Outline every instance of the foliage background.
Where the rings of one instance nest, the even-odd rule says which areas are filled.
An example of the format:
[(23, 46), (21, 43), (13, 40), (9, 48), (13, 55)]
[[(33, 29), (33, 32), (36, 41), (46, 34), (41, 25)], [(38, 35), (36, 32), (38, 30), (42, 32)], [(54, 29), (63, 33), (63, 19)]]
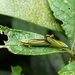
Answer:
[[(30, 56), (16, 55), (11, 53), (6, 49), (0, 49), (0, 75), (10, 75), (11, 71), (11, 66), (15, 66), (18, 65), (22, 67), (23, 71), (24, 74), (27, 75), (51, 75), (49, 74), (53, 75), (57, 75), (57, 72), (68, 63), (69, 56), (66, 54), (64, 53), (60, 54), (62, 53), (52, 54), (45, 55), (39, 56), (41, 55), (37, 56)], [(30, 16), (25, 15), (24, 17), (22, 14), (26, 14), (24, 13), (24, 8), (19, 11), (17, 11), (19, 8), (17, 10), (18, 5), (14, 6), (14, 4), (10, 4), (9, 2), (9, 4), (6, 8), (6, 5), (5, 8), (2, 7), (0, 10), (1, 10), (0, 13), (1, 11), (0, 20), (0, 24), (6, 26), (10, 27), (8, 28), (13, 28), (23, 30), (29, 31), (37, 33), (44, 35), (48, 33), (52, 34), (53, 32), (59, 40), (62, 40), (66, 42), (67, 44), (68, 42), (66, 38), (64, 38), (66, 37), (58, 33), (55, 33), (55, 29), (54, 27), (56, 26), (53, 26), (54, 25), (53, 23), (57, 24), (58, 25), (62, 24), (62, 22), (56, 19), (55, 18), (55, 23), (53, 19), (53, 22), (47, 22), (51, 20), (49, 19), (48, 18), (48, 13), (46, 13), (50, 11), (51, 10), (47, 11), (46, 10), (47, 10), (46, 8), (45, 13), (46, 15), (42, 18), (44, 19), (39, 19), (42, 17), (38, 18), (37, 15), (35, 19), (35, 17), (36, 14), (38, 14), (38, 13), (34, 13), (35, 15), (33, 15), (33, 10), (32, 12), (31, 10), (31, 14), (28, 15)], [(5, 44), (3, 42), (3, 40), (7, 40), (7, 37), (4, 35), (0, 35), (0, 45), (1, 45)], [(56, 28), (57, 28), (56, 31), (58, 31), (62, 32), (62, 28), (59, 26), (57, 27)], [(15, 11), (15, 15), (14, 13), (13, 15), (14, 12), (10, 12), (12, 11), (8, 9), (11, 7), (9, 6), (13, 6), (13, 8), (11, 8), (11, 9), (16, 8), (13, 11)], [(4, 15), (2, 15), (2, 11), (1, 9), (5, 9), (6, 12), (3, 12)], [(52, 24), (52, 26), (51, 27), (53, 28), (53, 30), (50, 28), (49, 30), (48, 25), (50, 25)], [(47, 21), (43, 18), (47, 18), (49, 20)], [(32, 7), (35, 8), (36, 8), (38, 4), (35, 6)], [(43, 26), (40, 26), (43, 24), (44, 25), (44, 29)], [(34, 16), (34, 19), (32, 16), (29, 15), (32, 15)], [(12, 17), (5, 16), (8, 15)], [(16, 0), (15, 4), (18, 1)], [(29, 12), (26, 8), (27, 12), (26, 13), (28, 12)], [(49, 15), (50, 18), (52, 16), (50, 15)], [(10, 2), (12, 2), (12, 0), (10, 0)], [(16, 14), (18, 13), (20, 12), (20, 14)], [(7, 2), (9, 1), (9, 0), (7, 0)], [(44, 21), (45, 23), (45, 24), (43, 23)], [(21, 3), (20, 5), (22, 6)], [(53, 13), (52, 11), (51, 13)], [(10, 14), (12, 13), (12, 15)], [(53, 15), (52, 17), (54, 17)], [(24, 18), (26, 17), (26, 19)], [(47, 25), (45, 25), (46, 23)], [(49, 10), (49, 7), (48, 8)], [(16, 17), (18, 18), (15, 18)], [(24, 20), (25, 19), (25, 22)], [(31, 23), (32, 22), (34, 23)], [(37, 24), (39, 25), (36, 25)], [(58, 37), (59, 36), (61, 37)]]
[[(61, 54), (57, 53), (57, 54), (46, 55), (38, 56), (27, 56), (19, 55), (15, 55), (11, 53), (6, 49), (0, 49), (0, 75), (10, 75), (11, 71), (11, 66), (16, 66), (18, 65), (22, 67), (23, 71), (24, 74), (29, 75), (34, 75), (32, 74), (36, 75), (40, 74), (38, 75), (49, 75), (49, 74), (53, 75), (57, 74), (57, 73), (61, 68), (67, 64), (69, 57), (68, 55), (63, 53)], [(11, 28), (23, 29), (24, 31), (24, 27), (27, 31), (29, 30), (33, 32), (34, 31), (38, 33), (40, 33), (40, 32), (45, 35), (46, 33), (50, 33), (48, 32), (50, 31), (44, 28), (39, 27), (32, 25), (31, 27), (30, 23), (24, 22), (18, 19), (12, 18), (7, 16), (1, 15), (0, 16), (0, 24), (6, 26), (10, 27)], [(4, 45), (3, 40), (7, 40), (6, 36), (0, 35), (0, 42), (1, 46), (3, 43)], [(20, 25), (22, 26), (18, 26), (18, 24)], [(26, 25), (30, 24), (29, 25), (29, 26)]]

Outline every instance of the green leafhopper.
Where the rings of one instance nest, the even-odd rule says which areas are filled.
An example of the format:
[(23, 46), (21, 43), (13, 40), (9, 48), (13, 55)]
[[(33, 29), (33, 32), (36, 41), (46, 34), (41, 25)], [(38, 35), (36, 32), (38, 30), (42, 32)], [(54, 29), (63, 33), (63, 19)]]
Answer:
[(54, 39), (54, 35), (53, 34), (51, 35), (45, 35), (47, 36), (43, 39), (29, 39), (21, 40), (22, 45), (30, 47), (49, 47), (62, 48), (67, 48), (68, 47), (65, 43)]
[(68, 47), (65, 43), (54, 39), (54, 35), (53, 34), (51, 35), (46, 35), (46, 39), (50, 44), (50, 46), (60, 48), (67, 48)]
[(21, 40), (21, 43), (26, 46), (31, 47), (45, 47), (50, 46), (50, 43), (47, 42), (46, 39), (28, 39), (24, 40)]

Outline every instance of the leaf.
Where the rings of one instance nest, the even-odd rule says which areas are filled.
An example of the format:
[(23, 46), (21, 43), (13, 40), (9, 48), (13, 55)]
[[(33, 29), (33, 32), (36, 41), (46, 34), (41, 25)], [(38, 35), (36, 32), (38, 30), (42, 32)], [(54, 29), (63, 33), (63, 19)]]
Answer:
[[(15, 19), (12, 19), (12, 28), (23, 30), (32, 32), (39, 33), (43, 34), (44, 36), (48, 31), (48, 29), (44, 28), (34, 25), (31, 23), (27, 22), (17, 19), (13, 18)], [(22, 26), (19, 26), (20, 25)], [(32, 27), (32, 25), (33, 25), (33, 26)]]
[(74, 40), (74, 36), (75, 30), (74, 32), (75, 28), (75, 6), (74, 2), (75, 4), (75, 0), (48, 0), (50, 6), (52, 11), (54, 12), (54, 15), (55, 17), (63, 22), (62, 26), (65, 31), (65, 32), (67, 36), (70, 41), (70, 45), (72, 46)]
[(61, 54), (57, 53), (56, 54), (52, 54), (40, 56), (31, 56), (31, 65), (33, 72), (34, 70), (35, 75), (57, 75), (56, 72), (58, 72), (61, 68), (65, 66), (65, 63), (63, 59)]
[(12, 75), (21, 75), (22, 68), (19, 66), (15, 66), (17, 67), (11, 67), (12, 69)]
[(50, 62), (49, 58), (50, 56), (48, 58), (48, 55), (44, 55), (42, 56), (31, 56), (31, 67), (34, 72), (34, 75), (56, 75), (54, 71), (55, 71), (54, 67), (53, 66)]
[(75, 75), (75, 72), (71, 71), (67, 71), (61, 74), (59, 75)]
[(72, 62), (70, 63), (59, 71), (59, 75), (75, 75), (75, 62)]
[(12, 73), (10, 71), (0, 70), (0, 75), (10, 75)]
[(49, 5), (47, 0), (0, 0), (0, 14), (8, 15), (9, 16), (18, 18), (23, 20), (26, 21), (34, 23), (36, 25), (40, 25), (38, 26), (44, 27), (51, 30), (56, 31), (62, 32), (62, 29), (59, 22), (58, 23), (58, 19), (57, 21), (52, 14), (52, 12), (49, 7)]
[[(65, 52), (60, 50), (59, 49), (47, 47), (34, 47), (32, 48), (26, 47), (21, 44), (21, 40), (26, 39), (40, 39), (45, 37), (43, 36), (42, 35), (30, 32), (28, 32), (20, 30), (11, 29), (6, 27), (1, 26), (0, 30), (1, 34), (3, 31), (6, 36), (7, 34), (8, 39), (9, 40), (5, 42), (5, 48), (6, 46), (9, 50), (11, 52), (15, 54), (28, 55), (40, 55), (53, 53), (60, 52)], [(2, 49), (2, 46), (1, 47)]]

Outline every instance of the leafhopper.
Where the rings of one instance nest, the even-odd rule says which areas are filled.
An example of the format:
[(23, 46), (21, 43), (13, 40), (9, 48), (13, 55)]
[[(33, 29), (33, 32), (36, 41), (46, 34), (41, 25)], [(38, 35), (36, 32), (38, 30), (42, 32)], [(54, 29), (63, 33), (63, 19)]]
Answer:
[(47, 42), (46, 39), (28, 39), (24, 40), (21, 40), (21, 43), (26, 46), (31, 47), (46, 47), (50, 46), (50, 43)]
[(68, 46), (63, 42), (59, 41), (55, 39), (53, 34), (51, 35), (46, 35), (44, 39), (29, 39), (21, 40), (22, 45), (29, 47), (48, 47), (61, 48), (67, 48)]
[(54, 35), (52, 34), (53, 35), (49, 35), (47, 34), (45, 38), (46, 38), (47, 42), (49, 42), (51, 47), (63, 48), (67, 48), (68, 47), (65, 43), (54, 39)]

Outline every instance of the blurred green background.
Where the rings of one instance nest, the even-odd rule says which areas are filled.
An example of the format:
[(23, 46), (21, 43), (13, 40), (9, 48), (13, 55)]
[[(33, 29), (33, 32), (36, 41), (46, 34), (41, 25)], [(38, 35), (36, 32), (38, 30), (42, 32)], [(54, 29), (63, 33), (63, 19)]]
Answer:
[[(11, 66), (17, 66), (17, 65), (21, 66), (23, 70), (22, 71), (23, 74), (26, 75), (58, 75), (58, 71), (68, 63), (69, 59), (69, 55), (64, 53), (51, 54), (49, 55), (50, 54), (46, 55), (33, 56), (29, 56), (17, 55), (11, 53), (6, 49), (0, 49), (0, 75), (10, 75), (11, 73)], [(26, 22), (15, 18), (7, 17), (9, 16), (0, 15), (0, 25), (6, 26), (10, 28), (18, 29), (37, 33), (44, 35), (48, 34), (47, 33), (51, 34), (54, 33), (57, 39), (58, 38), (60, 40), (65, 41), (68, 45), (68, 39), (67, 41), (66, 37), (59, 33), (50, 31), (47, 29), (34, 25), (33, 24), (33, 23)], [(4, 44), (3, 40), (7, 41), (6, 40), (8, 39), (6, 35), (3, 34), (2, 36), (0, 33), (0, 45), (3, 45)]]

